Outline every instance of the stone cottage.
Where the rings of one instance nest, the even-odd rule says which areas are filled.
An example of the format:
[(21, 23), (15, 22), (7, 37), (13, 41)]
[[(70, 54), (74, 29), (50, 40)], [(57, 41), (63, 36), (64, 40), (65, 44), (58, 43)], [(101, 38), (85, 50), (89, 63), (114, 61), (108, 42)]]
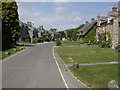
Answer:
[(93, 17), (91, 20), (91, 22), (86, 21), (85, 25), (79, 30), (77, 31), (78, 41), (76, 42), (81, 43), (83, 42), (83, 38), (91, 31), (93, 27), (97, 25), (97, 19), (96, 21)]
[(34, 38), (38, 38), (42, 37), (42, 34), (45, 33), (50, 33), (48, 31), (43, 28), (43, 26), (39, 26), (38, 28), (33, 27), (34, 24), (31, 22), (24, 23), (20, 21), (19, 23), (20, 29), (20, 40), (18, 41), (20, 41), (24, 40), (27, 35), (31, 36), (30, 37), (31, 43), (32, 43)]
[[(118, 28), (119, 26), (119, 22), (118, 24), (119, 20), (118, 22), (119, 17), (117, 8), (115, 5), (112, 7), (112, 11), (109, 12), (107, 17), (105, 16), (100, 16), (100, 13), (97, 17), (97, 27), (98, 25), (96, 32), (97, 41), (99, 41), (98, 34), (107, 33), (105, 32), (110, 33), (111, 43), (111, 45), (110, 45), (112, 49), (115, 49), (116, 46), (118, 46), (119, 34)], [(108, 36), (105, 37), (107, 37), (106, 40), (107, 41), (108, 40)]]
[(57, 29), (53, 28), (52, 27), (49, 31), (49, 33), (50, 33), (52, 37), (57, 38), (61, 38), (61, 34), (59, 33), (58, 33)]
[(19, 29), (20, 37), (19, 41), (24, 41), (25, 37), (25, 36), (29, 35), (28, 30), (29, 29), (27, 24), (20, 21), (19, 20), (20, 31)]

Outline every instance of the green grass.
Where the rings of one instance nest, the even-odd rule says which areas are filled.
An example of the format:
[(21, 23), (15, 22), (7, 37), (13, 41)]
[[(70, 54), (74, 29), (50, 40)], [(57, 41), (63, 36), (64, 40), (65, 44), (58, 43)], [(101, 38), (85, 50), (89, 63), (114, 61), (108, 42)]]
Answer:
[[(11, 48), (7, 50), (1, 52), (2, 55), (1, 55), (0, 59), (3, 59), (7, 57), (20, 51), (21, 51), (18, 46), (15, 48)], [(5, 52), (10, 52), (10, 55), (6, 55)], [(16, 51), (12, 50), (14, 49), (18, 50)], [(21, 47), (23, 47), (22, 45)]]
[(77, 69), (73, 67), (69, 67), (69, 68), (76, 77), (88, 86), (92, 88), (108, 88), (108, 82), (112, 80), (116, 80), (116, 81), (118, 85), (118, 64), (114, 65), (114, 64), (112, 65), (101, 65), (87, 66), (81, 66), (79, 67), (81, 68)]
[[(56, 50), (58, 54), (59, 54), (66, 64), (73, 63), (87, 63), (104, 62), (109, 62), (118, 61), (118, 55), (117, 51), (109, 48), (102, 48), (95, 46), (88, 46), (84, 44), (80, 45), (76, 45), (75, 42), (62, 42), (62, 46), (60, 47)], [(115, 64), (110, 65), (112, 64), (108, 65), (98, 65), (84, 66), (80, 66), (80, 68), (78, 69), (75, 68), (71, 66), (72, 67), (68, 67), (72, 72), (75, 76), (88, 86), (92, 88), (108, 88), (108, 82), (112, 80), (116, 80), (117, 82), (119, 81), (118, 78), (118, 72), (120, 76), (120, 73), (118, 71), (118, 64), (114, 65)], [(73, 58), (74, 62), (72, 62), (68, 61), (68, 57), (69, 59), (70, 57)]]
[[(102, 48), (95, 46), (78, 45), (77, 45), (74, 43), (76, 42), (63, 42), (61, 48), (60, 46), (57, 50), (58, 53), (64, 61), (64, 62), (68, 64), (72, 62), (70, 62), (69, 63), (68, 58), (73, 58), (74, 62), (79, 63), (88, 63), (103, 62), (109, 62), (118, 61), (118, 55), (117, 51), (109, 48)], [(69, 47), (70, 46), (74, 46), (73, 47)], [(69, 46), (67, 47), (65, 46)]]
[(76, 42), (72, 41), (63, 41), (62, 44), (62, 46), (75, 46), (76, 44)]

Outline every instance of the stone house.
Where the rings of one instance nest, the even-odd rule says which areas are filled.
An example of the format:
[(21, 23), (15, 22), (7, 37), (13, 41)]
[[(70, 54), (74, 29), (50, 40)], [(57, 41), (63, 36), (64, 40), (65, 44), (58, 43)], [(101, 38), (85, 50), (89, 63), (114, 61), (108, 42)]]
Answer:
[(91, 31), (93, 27), (97, 25), (97, 19), (96, 21), (93, 17), (91, 20), (91, 22), (86, 21), (85, 25), (79, 30), (77, 32), (78, 40), (77, 41), (78, 43), (82, 43), (83, 42), (83, 38)]
[(42, 37), (42, 33), (46, 32), (45, 31), (45, 28), (44, 30), (43, 26), (39, 26), (37, 29), (38, 33), (38, 37)]
[(28, 30), (29, 29), (27, 24), (20, 21), (19, 20), (20, 31), (19, 29), (20, 37), (19, 41), (25, 40), (25, 36), (29, 35)]
[[(111, 43), (110, 41), (111, 45), (110, 45), (112, 49), (115, 49), (116, 46), (118, 46), (119, 34), (119, 33), (118, 29), (119, 25), (118, 21), (119, 23), (118, 19), (119, 19), (117, 8), (115, 5), (112, 7), (112, 11), (109, 12), (107, 17), (105, 16), (100, 16), (100, 13), (97, 17), (97, 26), (98, 26), (96, 31), (96, 35), (97, 41), (99, 41), (98, 34), (107, 33), (110, 33)], [(106, 41), (109, 39), (107, 34), (106, 35)]]
[(20, 32), (20, 37), (19, 41), (22, 41), (28, 34), (30, 36), (31, 44), (33, 42), (34, 38), (38, 38), (43, 37), (43, 33), (50, 33), (48, 31), (43, 28), (43, 26), (39, 26), (38, 28), (33, 27), (34, 24), (31, 22), (24, 23), (20, 21), (19, 24), (20, 28), (19, 32), (20, 30), (19, 34)]
[(33, 42), (33, 38), (38, 37), (38, 33), (37, 35), (38, 32), (36, 28), (32, 26), (34, 24), (31, 22), (24, 23), (20, 21), (19, 24), (20, 28), (19, 33), (20, 33), (20, 37), (19, 41), (23, 41), (21, 40), (25, 39), (26, 36), (29, 35), (31, 40), (31, 42)]
[(52, 37), (57, 38), (61, 38), (61, 34), (59, 33), (58, 33), (57, 29), (53, 28), (51, 28), (48, 32), (50, 33)]

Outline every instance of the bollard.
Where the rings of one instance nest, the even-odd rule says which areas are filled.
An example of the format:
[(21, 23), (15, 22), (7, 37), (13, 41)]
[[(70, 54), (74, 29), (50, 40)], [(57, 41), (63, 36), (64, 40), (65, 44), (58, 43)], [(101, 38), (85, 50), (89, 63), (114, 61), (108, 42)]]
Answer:
[(79, 68), (79, 63), (73, 63), (73, 65), (75, 68)]
[(108, 82), (108, 84), (109, 90), (119, 90), (119, 88), (115, 80), (112, 80)]
[(76, 67), (77, 68), (79, 68), (79, 64), (77, 62)]

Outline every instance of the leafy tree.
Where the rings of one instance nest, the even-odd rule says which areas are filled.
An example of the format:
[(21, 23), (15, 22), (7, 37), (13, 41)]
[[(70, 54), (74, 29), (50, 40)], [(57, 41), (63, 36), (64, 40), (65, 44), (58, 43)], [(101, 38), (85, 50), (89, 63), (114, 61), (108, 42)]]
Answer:
[(50, 35), (48, 33), (44, 33), (43, 35), (44, 37), (48, 37)]
[(61, 39), (64, 38), (66, 38), (66, 36), (64, 32), (65, 31), (59, 31), (59, 32), (61, 35)]
[(29, 40), (30, 43), (30, 35), (26, 35), (25, 38), (25, 40)]
[(77, 35), (77, 31), (85, 25), (83, 24), (79, 26), (79, 27), (71, 29), (66, 30), (68, 35), (69, 40), (73, 40), (76, 41), (78, 36)]
[(99, 40), (98, 45), (103, 48), (110, 48), (111, 41), (111, 37), (109, 32), (104, 32), (100, 34), (98, 34), (98, 38)]
[(3, 45), (2, 49), (4, 50), (7, 49), (16, 45), (16, 41), (18, 40), (19, 36), (19, 21), (17, 9), (18, 9), (16, 2), (15, 1), (13, 2), (3, 2), (1, 3), (2, 7), (2, 10), (1, 8), (2, 12), (1, 10), (0, 13), (2, 16), (2, 47)]
[(60, 46), (62, 44), (60, 39), (57, 39), (56, 42), (56, 46)]

